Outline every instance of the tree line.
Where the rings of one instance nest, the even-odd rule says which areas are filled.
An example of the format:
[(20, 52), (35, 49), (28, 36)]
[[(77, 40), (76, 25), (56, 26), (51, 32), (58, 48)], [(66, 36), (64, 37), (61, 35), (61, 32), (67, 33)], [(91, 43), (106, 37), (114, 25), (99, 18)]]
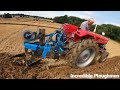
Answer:
[[(109, 38), (117, 41), (120, 42), (120, 27), (110, 24), (103, 24), (101, 25), (97, 25), (96, 32), (96, 33), (101, 34), (103, 32), (105, 32), (105, 36)], [(66, 23), (72, 24), (77, 26), (80, 27), (81, 23), (87, 20), (79, 18), (78, 17), (70, 16), (69, 17), (66, 15), (63, 16), (55, 17), (53, 19), (54, 22), (63, 24)], [(90, 26), (90, 30), (93, 31), (95, 27), (95, 25), (91, 25), (93, 26)]]
[(23, 17), (30, 17), (42, 19), (46, 19), (53, 20), (52, 18), (43, 17), (30, 15), (22, 14), (15, 14), (5, 13), (2, 15), (0, 15), (0, 17), (7, 18), (11, 18), (16, 16)]

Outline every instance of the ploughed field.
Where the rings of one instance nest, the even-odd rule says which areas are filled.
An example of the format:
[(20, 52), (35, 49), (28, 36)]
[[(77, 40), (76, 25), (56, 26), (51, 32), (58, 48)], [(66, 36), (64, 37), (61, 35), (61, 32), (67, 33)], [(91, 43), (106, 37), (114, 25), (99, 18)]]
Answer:
[(97, 63), (88, 67), (84, 68), (75, 69), (68, 66), (64, 60), (65, 59), (61, 59), (57, 61), (56, 61), (50, 58), (47, 58), (36, 64), (30, 67), (20, 66), (16, 64), (12, 63), (14, 62), (14, 60), (9, 58), (17, 54), (24, 53), (22, 31), (25, 30), (37, 31), (38, 26), (41, 28), (46, 30), (46, 34), (52, 33), (53, 32), (62, 25), (55, 23), (54, 23), (50, 21), (44, 20), (37, 21), (32, 19), (26, 18), (27, 19), (23, 18), (19, 19), (19, 18), (8, 19), (4, 19), (0, 18), (0, 78), (3, 79), (52, 79), (70, 79), (70, 75), (72, 74), (74, 75), (93, 74), (110, 74), (120, 75), (120, 51), (119, 53), (120, 44), (112, 40), (110, 40), (106, 46), (108, 52), (110, 53), (108, 59), (103, 63)]

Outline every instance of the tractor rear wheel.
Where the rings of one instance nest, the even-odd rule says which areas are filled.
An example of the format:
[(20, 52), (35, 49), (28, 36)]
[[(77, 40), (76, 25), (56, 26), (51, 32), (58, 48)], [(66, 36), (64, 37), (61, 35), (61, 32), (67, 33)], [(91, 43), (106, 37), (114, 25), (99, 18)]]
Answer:
[(71, 50), (67, 53), (66, 57), (66, 61), (67, 60), (69, 65), (76, 68), (80, 68), (88, 66), (93, 63), (94, 63), (96, 58), (97, 58), (98, 51), (99, 49), (97, 44), (94, 40), (90, 39), (85, 39), (81, 40), (76, 43), (72, 45)]

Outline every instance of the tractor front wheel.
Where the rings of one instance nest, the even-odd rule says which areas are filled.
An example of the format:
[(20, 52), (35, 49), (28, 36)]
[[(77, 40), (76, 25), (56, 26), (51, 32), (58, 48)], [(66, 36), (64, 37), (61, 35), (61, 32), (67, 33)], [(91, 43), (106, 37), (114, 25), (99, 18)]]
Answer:
[(109, 54), (110, 53), (106, 52), (102, 54), (98, 61), (101, 63), (105, 62)]

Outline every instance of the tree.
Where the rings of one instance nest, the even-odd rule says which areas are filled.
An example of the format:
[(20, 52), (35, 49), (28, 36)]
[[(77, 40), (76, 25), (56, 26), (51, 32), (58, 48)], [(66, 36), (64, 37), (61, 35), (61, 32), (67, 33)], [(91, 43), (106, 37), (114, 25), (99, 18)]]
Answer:
[[(103, 25), (98, 25), (96, 29), (96, 33), (101, 34), (103, 32), (105, 32), (105, 36), (112, 39), (120, 42), (120, 27), (112, 25), (113, 24), (101, 24)], [(53, 18), (54, 22), (61, 23), (62, 24), (67, 23), (72, 24), (78, 26), (80, 26), (83, 21), (84, 23), (85, 19), (77, 18), (79, 17), (69, 16), (69, 18), (66, 14), (65, 16), (62, 16)], [(95, 27), (95, 25), (91, 25), (90, 28), (91, 31), (93, 31)]]
[(12, 15), (8, 13), (6, 15), (5, 13), (3, 17), (6, 18), (12, 18)]

